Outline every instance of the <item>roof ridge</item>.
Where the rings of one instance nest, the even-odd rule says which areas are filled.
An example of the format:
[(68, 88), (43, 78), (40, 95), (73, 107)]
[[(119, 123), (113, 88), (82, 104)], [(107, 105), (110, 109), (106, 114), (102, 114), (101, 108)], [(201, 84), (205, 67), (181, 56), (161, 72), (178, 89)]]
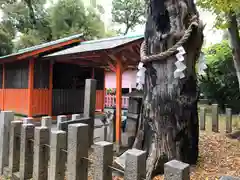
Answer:
[(84, 35), (82, 34), (78, 34), (70, 36), (67, 37), (52, 41), (33, 46), (27, 48), (21, 49), (14, 53), (3, 56), (0, 56), (0, 59), (2, 59), (18, 55), (23, 54), (27, 52), (31, 52), (37, 49), (45, 48), (51, 46), (51, 45), (55, 45), (59, 43), (68, 41), (80, 38)]
[(87, 44), (96, 43), (109, 41), (116, 40), (124, 39), (137, 38), (143, 37), (143, 34), (138, 34), (140, 35), (136, 35), (126, 36), (128, 35), (113, 37), (100, 39), (96, 40), (84, 41), (79, 44)]
[(37, 45), (22, 49), (18, 50), (17, 53), (21, 53), (26, 51), (32, 49), (39, 47), (41, 47), (45, 45), (49, 44), (49, 46), (56, 43), (63, 41), (72, 40), (72, 39), (81, 38), (79, 37), (83, 36), (83, 34), (78, 34), (70, 36), (55, 40), (48, 42), (47, 42)]

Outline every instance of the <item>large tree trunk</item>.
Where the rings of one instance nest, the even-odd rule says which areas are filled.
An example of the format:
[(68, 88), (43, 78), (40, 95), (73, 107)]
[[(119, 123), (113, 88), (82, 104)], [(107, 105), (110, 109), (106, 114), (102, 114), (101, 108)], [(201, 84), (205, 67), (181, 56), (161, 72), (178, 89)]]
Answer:
[(238, 27), (237, 19), (235, 14), (231, 13), (230, 13), (228, 17), (229, 17), (229, 26), (228, 30), (230, 37), (232, 47), (233, 53), (232, 51), (234, 63), (238, 80), (239, 86), (239, 91), (240, 89), (240, 39)]
[[(145, 33), (145, 39), (146, 47), (145, 55), (141, 54), (142, 58), (168, 51), (168, 55), (161, 54), (157, 60), (151, 61), (144, 61), (144, 65), (146, 69), (145, 75), (144, 94), (144, 101), (137, 134), (133, 148), (145, 149), (148, 153), (147, 166), (147, 179), (151, 179), (155, 175), (163, 172), (163, 165), (167, 160), (176, 159), (192, 164), (196, 163), (198, 156), (198, 142), (199, 132), (197, 106), (198, 94), (195, 68), (195, 64), (199, 56), (203, 40), (203, 27), (201, 23), (198, 19), (198, 14), (195, 6), (193, 0), (149, 0), (149, 7)], [(186, 52), (184, 63), (188, 68), (184, 71), (185, 78), (180, 79), (174, 78), (175, 64), (177, 60), (175, 56), (176, 52), (170, 52), (169, 48), (171, 48), (178, 42), (183, 40), (184, 33), (195, 19), (196, 24), (192, 26), (192, 30), (189, 36), (183, 45)]]

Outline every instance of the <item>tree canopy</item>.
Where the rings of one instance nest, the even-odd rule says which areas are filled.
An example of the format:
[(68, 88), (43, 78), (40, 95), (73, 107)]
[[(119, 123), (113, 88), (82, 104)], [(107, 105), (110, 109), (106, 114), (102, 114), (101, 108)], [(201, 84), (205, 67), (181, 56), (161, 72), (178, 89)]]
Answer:
[(216, 22), (216, 27), (220, 28), (224, 28), (228, 30), (229, 35), (229, 39), (231, 43), (232, 53), (234, 64), (235, 67), (238, 80), (239, 89), (240, 91), (240, 42), (239, 25), (238, 18), (240, 14), (240, 5), (239, 0), (198, 0), (198, 5), (204, 9), (208, 10), (212, 12), (217, 15)]
[(144, 0), (113, 0), (112, 3), (113, 9), (112, 7), (112, 12), (113, 22), (115, 22), (122, 25), (125, 25), (125, 29), (123, 33), (124, 35), (127, 34), (130, 29), (133, 29), (136, 25), (143, 24), (145, 19), (144, 20), (145, 10), (145, 4)]
[(11, 53), (12, 52), (13, 44), (9, 35), (9, 34), (2, 29), (0, 29), (0, 40), (1, 38), (0, 45), (0, 56), (3, 56)]
[[(95, 9), (91, 8), (85, 8), (81, 0), (60, 0), (55, 3), (50, 4), (50, 6), (46, 7), (46, 0), (10, 0), (8, 1), (0, 2), (0, 8), (3, 13), (3, 19), (0, 23), (0, 29), (5, 32), (8, 32), (8, 36), (6, 36), (10, 38), (10, 41), (16, 38), (17, 34), (20, 35), (17, 39), (14, 44), (14, 49), (16, 50), (47, 42), (58, 39), (64, 37), (76, 34), (83, 33), (86, 39), (91, 39), (100, 38), (106, 36), (105, 33), (104, 22), (100, 19), (100, 15)], [(7, 40), (3, 43), (10, 44), (8, 48), (12, 49), (13, 47)], [(6, 49), (0, 51), (11, 52)], [(3, 35), (2, 31), (0, 35)]]
[(239, 0), (197, 0), (197, 3), (200, 7), (213, 13), (217, 16), (216, 21), (216, 27), (219, 28), (227, 28), (228, 26), (229, 21), (228, 14), (231, 13), (232, 13), (238, 16), (240, 12), (240, 5)]
[(200, 89), (204, 96), (210, 100), (219, 104), (222, 109), (224, 108), (225, 104), (228, 104), (234, 111), (239, 110), (239, 99), (240, 99), (238, 86), (238, 82), (237, 77), (235, 72), (231, 49), (228, 42), (225, 40), (220, 43), (216, 44), (204, 49), (205, 54), (208, 68), (206, 71), (206, 75), (199, 77), (199, 81)]

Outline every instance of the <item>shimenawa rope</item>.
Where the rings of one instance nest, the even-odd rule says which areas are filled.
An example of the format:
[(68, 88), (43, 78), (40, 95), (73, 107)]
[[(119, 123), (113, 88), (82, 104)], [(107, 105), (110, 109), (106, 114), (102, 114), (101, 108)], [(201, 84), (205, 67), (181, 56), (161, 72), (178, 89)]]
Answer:
[(158, 60), (163, 60), (174, 54), (178, 51), (177, 48), (181, 46), (187, 41), (191, 34), (193, 29), (193, 26), (198, 26), (198, 22), (197, 21), (193, 21), (189, 26), (187, 30), (185, 32), (182, 38), (173, 46), (167, 50), (158, 54), (156, 54), (148, 56), (146, 52), (147, 52), (147, 45), (145, 39), (141, 45), (140, 52), (141, 62), (145, 63)]

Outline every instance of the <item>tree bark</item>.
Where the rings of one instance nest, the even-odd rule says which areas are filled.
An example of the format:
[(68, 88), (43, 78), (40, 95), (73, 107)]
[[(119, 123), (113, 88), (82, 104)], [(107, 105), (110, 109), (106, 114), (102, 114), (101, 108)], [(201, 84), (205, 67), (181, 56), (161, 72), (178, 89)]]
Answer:
[[(203, 41), (203, 27), (200, 21), (199, 26), (194, 28), (189, 39), (183, 46), (186, 52), (184, 63), (188, 68), (184, 71), (185, 78), (181, 79), (174, 78), (174, 72), (176, 68), (174, 63), (177, 61), (175, 54), (165, 59), (158, 61), (154, 61), (144, 64), (146, 70), (145, 74), (144, 95), (144, 102), (142, 106), (142, 112), (140, 117), (138, 131), (133, 148), (146, 150), (148, 154), (147, 163), (147, 175), (146, 179), (150, 179), (155, 175), (163, 172), (163, 167), (164, 163), (172, 159), (177, 159), (192, 164), (196, 163), (198, 156), (198, 142), (199, 132), (197, 106), (198, 94), (195, 68), (195, 64), (199, 56)], [(145, 41), (147, 45), (147, 55), (151, 55), (160, 53), (166, 51), (174, 45), (182, 36), (190, 24), (190, 21), (193, 17), (198, 18), (198, 14), (193, 0), (151, 0), (149, 3), (148, 15), (145, 32)]]
[(240, 39), (238, 27), (237, 18), (235, 14), (231, 13), (228, 15), (229, 19), (229, 26), (228, 30), (230, 37), (232, 47), (232, 51), (234, 64), (236, 71), (237, 76), (239, 85), (239, 91), (240, 89)]

